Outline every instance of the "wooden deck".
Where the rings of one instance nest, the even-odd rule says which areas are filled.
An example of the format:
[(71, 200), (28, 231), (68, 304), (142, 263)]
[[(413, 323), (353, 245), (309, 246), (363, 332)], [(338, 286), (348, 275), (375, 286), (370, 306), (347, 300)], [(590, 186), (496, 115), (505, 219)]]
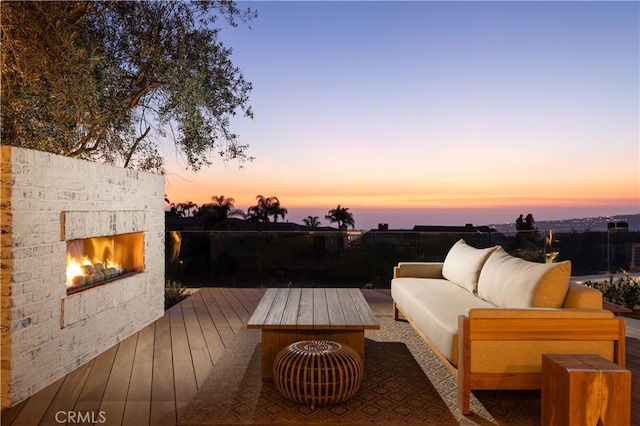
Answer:
[[(162, 318), (97, 357), (93, 360), (14, 407), (1, 411), (1, 424), (21, 426), (42, 425), (57, 425), (56, 416), (61, 420), (70, 412), (93, 413), (94, 424), (119, 425), (175, 425), (186, 409), (188, 404), (237, 332), (245, 326), (265, 291), (260, 289), (203, 288), (178, 305), (168, 310)], [(640, 426), (640, 340), (627, 338), (627, 366), (633, 373), (632, 396), (632, 423)], [(362, 290), (376, 316), (392, 315), (389, 290)]]

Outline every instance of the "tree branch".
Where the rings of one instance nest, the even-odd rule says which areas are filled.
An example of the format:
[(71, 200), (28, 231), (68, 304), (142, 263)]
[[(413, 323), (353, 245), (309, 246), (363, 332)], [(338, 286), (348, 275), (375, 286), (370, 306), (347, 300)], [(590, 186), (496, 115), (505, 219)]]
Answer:
[(125, 168), (127, 168), (133, 155), (136, 150), (138, 145), (148, 134), (152, 127), (148, 126), (147, 127), (144, 133), (137, 138), (136, 139), (128, 153), (124, 165)]
[(132, 109), (139, 105), (138, 104), (139, 100), (154, 87), (157, 86), (154, 84), (150, 84), (142, 88), (136, 93), (134, 95), (130, 101), (128, 107), (129, 105), (129, 109)]
[(67, 153), (67, 156), (74, 158), (80, 157), (83, 153), (97, 150), (99, 143), (98, 139), (91, 148), (87, 148), (87, 145), (92, 138), (97, 134), (96, 125), (92, 125), (89, 131), (82, 139), (79, 147), (72, 150)]

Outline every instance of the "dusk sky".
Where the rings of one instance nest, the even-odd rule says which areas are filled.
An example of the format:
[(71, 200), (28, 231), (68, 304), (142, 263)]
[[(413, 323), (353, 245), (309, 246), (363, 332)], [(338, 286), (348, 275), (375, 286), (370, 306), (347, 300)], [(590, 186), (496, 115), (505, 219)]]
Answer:
[(238, 6), (255, 8), (260, 16), (248, 27), (224, 28), (221, 39), (234, 50), (232, 59), (255, 88), (249, 95), (255, 119), (237, 116), (231, 126), (256, 159), (242, 168), (213, 157), (214, 165), (197, 173), (185, 172), (185, 164), (167, 147), (167, 195), (172, 202), (208, 203), (212, 195), (232, 196), (243, 211), (255, 203), (256, 195), (276, 196), (289, 212), (286, 221), (301, 223), (304, 216), (318, 216), (322, 225), (330, 225), (323, 215), (339, 204), (353, 212), (357, 229), (369, 229), (386, 222), (393, 229), (410, 229), (415, 225), (449, 225), (510, 223), (520, 214), (532, 213), (537, 221), (640, 213), (640, 2), (239, 2)]

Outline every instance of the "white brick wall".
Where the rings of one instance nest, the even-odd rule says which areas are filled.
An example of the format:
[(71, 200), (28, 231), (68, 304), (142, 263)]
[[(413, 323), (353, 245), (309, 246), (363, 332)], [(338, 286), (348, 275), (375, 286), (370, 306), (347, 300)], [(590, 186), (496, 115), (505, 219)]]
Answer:
[[(164, 294), (164, 180), (162, 176), (123, 169), (31, 150), (2, 146), (2, 285), (2, 308), (10, 311), (2, 313), (2, 407), (15, 404), (80, 366), (163, 315)], [(145, 269), (142, 273), (68, 296), (66, 295), (65, 274), (66, 239), (111, 235), (130, 232), (145, 232)]]

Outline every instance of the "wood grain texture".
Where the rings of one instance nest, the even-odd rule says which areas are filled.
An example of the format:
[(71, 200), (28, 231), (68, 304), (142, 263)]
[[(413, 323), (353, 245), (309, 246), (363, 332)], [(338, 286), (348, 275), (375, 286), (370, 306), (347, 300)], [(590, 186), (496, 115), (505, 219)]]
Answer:
[(470, 330), (474, 340), (547, 340), (551, 335), (553, 340), (616, 340), (619, 336), (619, 323), (623, 320), (601, 319), (568, 319), (564, 318), (552, 319), (539, 318), (535, 319), (490, 319), (472, 318)]
[(556, 425), (579, 426), (586, 425), (619, 426), (629, 425), (631, 421), (631, 372), (596, 355), (582, 354), (578, 355), (564, 354), (545, 354), (542, 358), (541, 424), (546, 426)]

